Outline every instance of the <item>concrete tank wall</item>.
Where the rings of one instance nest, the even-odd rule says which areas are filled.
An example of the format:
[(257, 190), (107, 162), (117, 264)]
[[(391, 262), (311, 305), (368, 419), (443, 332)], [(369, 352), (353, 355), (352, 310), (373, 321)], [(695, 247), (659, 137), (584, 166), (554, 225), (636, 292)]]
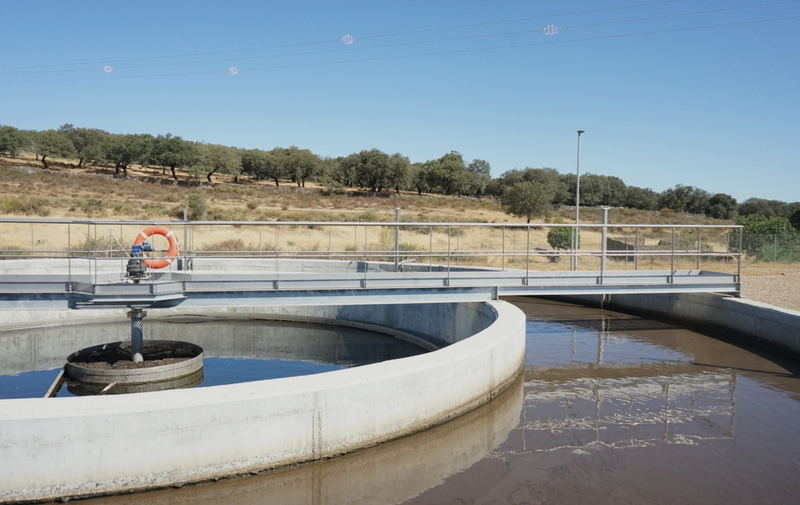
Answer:
[[(800, 356), (800, 312), (781, 308), (750, 300), (715, 294), (675, 293), (671, 294), (626, 295), (605, 295), (605, 306), (623, 311), (642, 313), (733, 332), (734, 336), (750, 342)], [(570, 296), (557, 299), (595, 306), (601, 303), (601, 296)]]
[[(221, 313), (273, 313), (327, 317), (391, 326), (435, 341), (453, 344), (432, 353), (322, 374), (189, 390), (178, 390), (115, 396), (42, 399), (0, 400), (0, 501), (38, 500), (151, 488), (271, 468), (338, 455), (424, 429), (447, 420), (490, 400), (517, 376), (524, 362), (525, 318), (520, 310), (504, 302), (459, 304), (245, 308), (218, 307)], [(31, 311), (30, 323), (63, 320), (64, 314), (54, 310)], [(119, 314), (115, 311), (86, 311), (84, 317), (95, 319)]]

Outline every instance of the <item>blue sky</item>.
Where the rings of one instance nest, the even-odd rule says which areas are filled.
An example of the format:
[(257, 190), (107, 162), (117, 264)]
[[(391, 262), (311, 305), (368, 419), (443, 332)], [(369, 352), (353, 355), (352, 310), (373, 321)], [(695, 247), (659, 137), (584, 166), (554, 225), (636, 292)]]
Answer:
[(677, 184), (697, 186), (712, 193), (728, 193), (741, 200), (751, 197), (800, 201), (800, 171), (798, 138), (800, 50), (800, 1), (736, 0), (564, 0), (556, 2), (495, 0), (313, 1), (86, 1), (0, 0), (0, 123), (39, 131), (68, 123), (120, 133), (171, 133), (191, 140), (260, 149), (295, 145), (323, 156), (337, 156), (372, 148), (408, 156), (412, 162), (437, 158), (452, 150), (491, 162), (493, 177), (513, 168), (552, 167), (563, 173), (576, 171), (577, 129), (587, 130), (581, 141), (581, 172), (618, 176), (628, 184), (662, 191)]

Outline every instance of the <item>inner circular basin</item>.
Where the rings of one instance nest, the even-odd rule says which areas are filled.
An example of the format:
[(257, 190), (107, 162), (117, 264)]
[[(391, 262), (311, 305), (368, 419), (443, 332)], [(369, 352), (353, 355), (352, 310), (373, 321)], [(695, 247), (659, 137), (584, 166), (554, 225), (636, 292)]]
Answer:
[[(191, 317), (148, 317), (145, 321), (145, 340), (181, 340), (203, 347), (204, 361), (202, 380), (196, 387), (204, 387), (320, 373), (417, 355), (428, 351), (420, 346), (396, 337), (391, 332), (369, 331), (342, 325), (300, 321), (280, 321), (255, 318)], [(77, 350), (103, 343), (130, 340), (130, 323), (126, 319), (110, 322), (57, 326), (0, 332), (0, 352), (5, 357), (0, 362), (0, 399), (43, 397), (63, 367), (68, 356)], [(75, 396), (68, 388), (61, 388), (57, 396)]]

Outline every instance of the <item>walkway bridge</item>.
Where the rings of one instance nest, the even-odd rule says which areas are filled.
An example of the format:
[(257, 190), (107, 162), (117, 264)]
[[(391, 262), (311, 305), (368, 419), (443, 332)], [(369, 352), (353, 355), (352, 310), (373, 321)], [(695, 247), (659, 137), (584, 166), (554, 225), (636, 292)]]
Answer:
[[(741, 227), (731, 226), (580, 224), (580, 246), (554, 250), (547, 239), (550, 229), (572, 225), (392, 222), (273, 222), (191, 221), (43, 220), (3, 219), (4, 240), (16, 236), (22, 244), (0, 244), (0, 307), (10, 308), (21, 300), (38, 305), (66, 304), (73, 308), (121, 306), (162, 307), (183, 304), (198, 306), (226, 297), (231, 306), (269, 303), (273, 305), (315, 305), (327, 303), (371, 304), (382, 303), (485, 301), (506, 296), (713, 292), (740, 295), (741, 256), (734, 244), (739, 244)], [(167, 268), (151, 271), (137, 283), (125, 277), (131, 243), (143, 228), (155, 224), (169, 227), (181, 239), (181, 252)], [(153, 236), (157, 256), (165, 254), (159, 236)]]

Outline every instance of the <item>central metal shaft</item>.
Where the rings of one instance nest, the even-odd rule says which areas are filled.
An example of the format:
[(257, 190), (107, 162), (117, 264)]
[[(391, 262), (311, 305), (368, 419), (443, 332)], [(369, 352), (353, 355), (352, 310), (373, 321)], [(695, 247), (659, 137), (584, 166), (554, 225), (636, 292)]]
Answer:
[(144, 322), (147, 312), (142, 309), (132, 309), (127, 314), (131, 321), (131, 353), (132, 361), (137, 363), (144, 361), (143, 354)]

